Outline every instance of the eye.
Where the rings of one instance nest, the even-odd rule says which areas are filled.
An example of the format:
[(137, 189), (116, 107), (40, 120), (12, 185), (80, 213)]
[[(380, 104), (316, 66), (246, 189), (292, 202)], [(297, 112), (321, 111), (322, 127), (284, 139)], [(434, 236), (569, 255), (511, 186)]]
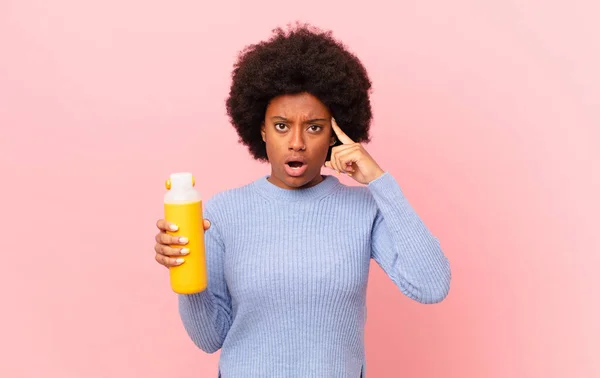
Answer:
[(310, 131), (315, 132), (317, 132), (321, 130), (322, 128), (321, 126), (317, 125), (312, 125), (309, 127)]
[(285, 131), (287, 129), (287, 125), (286, 125), (283, 123), (276, 123), (275, 126), (276, 130), (281, 131)]

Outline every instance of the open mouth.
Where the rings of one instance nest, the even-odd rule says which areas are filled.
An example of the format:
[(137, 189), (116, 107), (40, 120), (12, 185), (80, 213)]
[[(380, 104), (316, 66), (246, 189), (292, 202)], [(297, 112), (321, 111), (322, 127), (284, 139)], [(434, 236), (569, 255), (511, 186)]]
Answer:
[(298, 177), (303, 176), (307, 169), (307, 164), (302, 160), (295, 160), (291, 159), (285, 163), (285, 170), (288, 175), (292, 177)]

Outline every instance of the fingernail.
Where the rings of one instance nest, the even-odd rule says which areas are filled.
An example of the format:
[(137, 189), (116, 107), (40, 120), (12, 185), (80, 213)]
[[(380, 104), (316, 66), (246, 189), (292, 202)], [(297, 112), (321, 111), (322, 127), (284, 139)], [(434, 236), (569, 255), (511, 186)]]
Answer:
[(173, 224), (172, 223), (169, 227), (170, 230), (172, 231), (176, 231), (178, 228), (178, 226)]
[(186, 244), (188, 241), (189, 240), (185, 237), (181, 237), (180, 236), (179, 241), (182, 244)]
[(176, 264), (180, 265), (181, 264), (185, 261), (184, 260), (183, 258), (177, 258), (176, 260)]
[(180, 252), (182, 255), (186, 255), (189, 254), (189, 249), (187, 248), (182, 248), (180, 251)]

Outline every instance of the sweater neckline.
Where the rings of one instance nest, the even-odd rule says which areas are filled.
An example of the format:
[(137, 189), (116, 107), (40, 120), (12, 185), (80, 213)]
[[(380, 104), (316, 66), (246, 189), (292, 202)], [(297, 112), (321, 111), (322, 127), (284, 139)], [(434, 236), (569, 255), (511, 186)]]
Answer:
[(287, 189), (281, 188), (270, 182), (268, 179), (271, 175), (266, 175), (254, 181), (254, 186), (258, 193), (270, 199), (289, 201), (298, 201), (316, 199), (321, 198), (333, 192), (340, 184), (338, 178), (330, 175), (322, 175), (324, 179), (319, 183), (309, 188), (297, 189)]

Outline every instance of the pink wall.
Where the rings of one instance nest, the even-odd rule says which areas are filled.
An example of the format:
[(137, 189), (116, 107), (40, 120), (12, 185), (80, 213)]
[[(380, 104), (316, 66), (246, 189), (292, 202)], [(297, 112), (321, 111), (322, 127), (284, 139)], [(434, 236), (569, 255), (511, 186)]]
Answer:
[(267, 167), (251, 160), (226, 120), (224, 106), (232, 63), (239, 48), (268, 36), (271, 28), (299, 18), (333, 30), (362, 58), (372, 77), (374, 113), (373, 141), (368, 147), (379, 163), (395, 175), (416, 208), (440, 240), (453, 265), (451, 295), (441, 304), (430, 307), (410, 302), (375, 265), (368, 293), (367, 349), (370, 378), (401, 377), (599, 377), (600, 337), (598, 295), (600, 246), (597, 239), (600, 147), (600, 27), (596, 20), (600, 7), (594, 1), (442, 1), (366, 2), (308, 0), (303, 2), (257, 1), (176, 2), (142, 1), (4, 0), (0, 4), (0, 131), (2, 263), (0, 278), (0, 378), (215, 377), (218, 354), (206, 355), (194, 347), (183, 331), (166, 271), (153, 261), (155, 221), (162, 213), (163, 182), (171, 171), (193, 170), (205, 198), (223, 189), (243, 184), (267, 172)]

